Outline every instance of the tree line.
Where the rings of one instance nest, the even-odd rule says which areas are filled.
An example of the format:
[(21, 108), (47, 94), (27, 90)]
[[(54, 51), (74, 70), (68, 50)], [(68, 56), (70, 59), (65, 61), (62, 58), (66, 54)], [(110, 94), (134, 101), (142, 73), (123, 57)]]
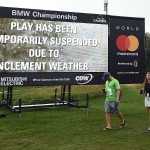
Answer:
[(150, 72), (150, 33), (145, 33), (145, 52), (146, 66), (146, 72)]

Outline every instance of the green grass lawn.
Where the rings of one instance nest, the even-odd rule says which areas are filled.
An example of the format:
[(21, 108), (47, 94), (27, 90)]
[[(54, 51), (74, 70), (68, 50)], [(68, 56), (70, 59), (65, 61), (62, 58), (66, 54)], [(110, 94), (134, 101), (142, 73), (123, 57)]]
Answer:
[[(91, 86), (83, 88), (84, 86), (79, 88), (74, 86), (73, 91), (73, 95), (78, 96), (84, 105), (84, 99), (85, 95), (89, 90), (89, 110), (87, 114), (85, 109), (81, 108), (62, 107), (42, 109), (36, 109), (24, 111), (20, 114), (15, 113), (11, 114), (4, 118), (0, 118), (0, 150), (148, 150), (150, 141), (150, 133), (147, 133), (146, 130), (148, 126), (148, 118), (144, 104), (143, 99), (145, 98), (141, 95), (139, 95), (139, 88), (124, 88), (121, 102), (120, 107), (123, 114), (126, 120), (126, 128), (122, 129), (118, 128), (120, 123), (117, 117), (115, 116), (112, 117), (112, 131), (101, 131), (105, 126), (105, 117), (103, 105), (104, 101), (104, 97), (100, 91), (99, 86)], [(36, 88), (31, 87), (27, 88), (17, 88), (15, 93), (19, 93), (14, 96), (14, 100), (21, 96), (24, 99), (29, 99), (35, 96), (38, 97), (46, 96), (50, 97), (49, 93), (52, 93), (53, 89), (47, 91), (40, 87)], [(2, 111), (5, 113), (10, 112), (4, 107), (0, 107), (0, 111)]]

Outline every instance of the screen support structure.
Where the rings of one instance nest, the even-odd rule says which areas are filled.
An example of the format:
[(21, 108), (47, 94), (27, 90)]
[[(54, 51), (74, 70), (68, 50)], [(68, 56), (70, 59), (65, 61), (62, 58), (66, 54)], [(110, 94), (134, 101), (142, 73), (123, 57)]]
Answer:
[[(65, 94), (67, 93), (68, 97), (68, 104), (71, 105), (73, 100), (74, 102), (75, 100), (76, 99), (77, 101), (77, 98), (74, 98), (72, 97), (71, 92), (71, 85), (62, 85), (61, 88), (61, 100), (64, 101), (65, 99)], [(66, 93), (66, 89), (68, 89), (68, 90)]]
[[(66, 106), (78, 108), (85, 108), (88, 115), (88, 111), (89, 99), (88, 93), (86, 94), (85, 101), (85, 105), (79, 105), (78, 100), (79, 102), (79, 99), (75, 97), (72, 97), (71, 90), (71, 85), (62, 85), (61, 88), (61, 94), (59, 99), (57, 96), (57, 89), (56, 87), (54, 97), (55, 103), (41, 104), (25, 105), (22, 104), (22, 102), (23, 102), (21, 98), (19, 98), (17, 102), (18, 102), (18, 105), (16, 106), (13, 105), (13, 86), (8, 86), (7, 91), (7, 97), (5, 102), (4, 98), (5, 99), (4, 91), (0, 92), (2, 93), (2, 102), (0, 102), (0, 106), (5, 106), (11, 110), (13, 112), (17, 112), (21, 113), (23, 109), (27, 109), (40, 108), (55, 107)], [(67, 95), (66, 97), (64, 96)]]
[(7, 103), (10, 108), (12, 105), (12, 100), (13, 90), (13, 86), (8, 86), (7, 95)]
[(13, 105), (12, 103), (13, 95), (13, 86), (8, 86), (7, 89), (7, 97), (5, 101), (5, 91), (0, 92), (2, 93), (2, 101), (0, 102), (0, 106), (6, 106), (6, 107), (11, 109)]
[[(65, 96), (68, 95), (67, 99), (68, 103), (67, 101), (68, 105), (72, 106), (72, 102), (75, 102), (76, 101), (77, 103), (78, 99), (73, 97), (72, 98), (71, 89), (71, 85), (62, 85), (61, 88), (61, 92), (60, 101), (65, 101), (66, 97), (65, 99)], [(55, 92), (55, 99), (58, 99), (60, 98), (57, 98), (57, 94)]]

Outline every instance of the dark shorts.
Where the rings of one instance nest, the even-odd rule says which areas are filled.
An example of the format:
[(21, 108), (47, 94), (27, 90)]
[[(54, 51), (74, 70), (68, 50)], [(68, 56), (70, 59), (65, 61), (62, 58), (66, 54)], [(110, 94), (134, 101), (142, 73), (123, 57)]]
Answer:
[(106, 112), (111, 112), (109, 113), (114, 112), (116, 112), (114, 113), (120, 112), (119, 108), (116, 101), (105, 101), (104, 105), (105, 111)]

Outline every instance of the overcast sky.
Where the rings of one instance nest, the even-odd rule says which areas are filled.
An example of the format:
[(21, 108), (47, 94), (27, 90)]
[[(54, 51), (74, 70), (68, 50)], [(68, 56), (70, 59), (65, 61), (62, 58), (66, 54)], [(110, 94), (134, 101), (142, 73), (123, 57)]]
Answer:
[[(64, 11), (77, 12), (88, 13), (105, 14), (104, 9), (104, 0), (0, 0), (0, 6), (15, 7), (27, 8), (42, 9), (49, 10)], [(145, 26), (146, 32), (150, 32), (150, 0), (108, 0), (109, 4), (108, 5), (108, 14), (111, 15), (127, 16), (134, 17), (140, 17), (145, 18)]]

